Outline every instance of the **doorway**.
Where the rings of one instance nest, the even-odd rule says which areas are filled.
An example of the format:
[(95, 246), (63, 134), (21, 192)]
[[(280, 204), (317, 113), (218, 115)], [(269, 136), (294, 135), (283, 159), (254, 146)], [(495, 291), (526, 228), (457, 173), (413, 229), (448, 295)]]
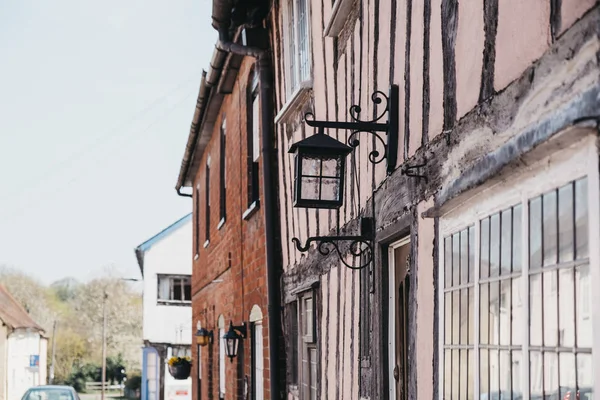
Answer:
[(409, 356), (408, 337), (409, 311), (411, 250), (410, 237), (406, 237), (388, 247), (388, 271), (389, 275), (388, 302), (388, 325), (389, 395), (389, 399), (408, 400), (408, 370)]

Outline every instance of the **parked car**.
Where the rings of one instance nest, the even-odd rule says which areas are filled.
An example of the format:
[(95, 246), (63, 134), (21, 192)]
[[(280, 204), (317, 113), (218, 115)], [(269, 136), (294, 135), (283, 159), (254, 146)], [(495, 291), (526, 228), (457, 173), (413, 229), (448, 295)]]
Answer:
[(49, 385), (44, 385), (31, 388), (24, 394), (21, 400), (80, 400), (78, 395), (74, 388), (69, 386)]

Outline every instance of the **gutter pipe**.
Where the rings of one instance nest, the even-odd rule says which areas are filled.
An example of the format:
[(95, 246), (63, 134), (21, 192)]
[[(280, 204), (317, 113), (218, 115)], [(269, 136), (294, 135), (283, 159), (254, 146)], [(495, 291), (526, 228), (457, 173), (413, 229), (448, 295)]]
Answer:
[(281, 302), (280, 281), (281, 271), (278, 267), (278, 238), (276, 234), (279, 224), (276, 201), (276, 188), (277, 182), (272, 171), (277, 171), (276, 165), (277, 161), (273, 156), (275, 152), (273, 141), (274, 134), (272, 108), (272, 86), (271, 82), (272, 72), (272, 65), (268, 51), (259, 48), (244, 46), (221, 38), (228, 37), (226, 31), (220, 30), (217, 48), (224, 51), (257, 59), (259, 75), (261, 106), (261, 154), (264, 159), (262, 163), (265, 224), (267, 277), (268, 303), (269, 351), (270, 391), (272, 400), (283, 398), (280, 388), (280, 372), (279, 358), (281, 330)]

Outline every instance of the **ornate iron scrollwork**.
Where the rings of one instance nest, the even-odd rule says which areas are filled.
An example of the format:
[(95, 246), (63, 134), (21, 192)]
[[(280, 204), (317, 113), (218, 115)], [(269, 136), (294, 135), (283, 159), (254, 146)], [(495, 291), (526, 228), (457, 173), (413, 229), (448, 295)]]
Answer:
[[(341, 262), (347, 267), (351, 269), (361, 269), (366, 267), (374, 260), (374, 223), (373, 218), (363, 217), (361, 220), (361, 236), (321, 236), (309, 237), (303, 246), (298, 238), (292, 238), (292, 242), (294, 243), (297, 250), (301, 252), (307, 252), (310, 248), (313, 242), (317, 244), (316, 249), (321, 255), (325, 256), (329, 255), (333, 251), (337, 254)], [(350, 264), (345, 258), (348, 253), (354, 261)], [(339, 246), (343, 242), (349, 242), (345, 247)]]
[[(397, 158), (398, 135), (399, 123), (399, 90), (397, 85), (392, 85), (390, 88), (389, 96), (380, 91), (374, 92), (371, 96), (371, 100), (376, 107), (385, 103), (385, 107), (371, 120), (361, 120), (360, 116), (362, 109), (360, 105), (352, 105), (349, 109), (349, 113), (351, 121), (346, 122), (342, 121), (317, 121), (313, 113), (306, 113), (304, 119), (306, 124), (317, 129), (322, 132), (325, 129), (342, 129), (352, 131), (347, 142), (349, 146), (355, 148), (359, 146), (360, 142), (357, 136), (361, 133), (368, 133), (376, 137), (378, 144), (383, 147), (383, 151), (375, 149), (369, 153), (369, 160), (374, 164), (378, 164), (387, 159), (387, 169), (389, 174), (395, 169)], [(387, 136), (387, 143), (382, 135), (377, 133), (385, 133)], [(387, 113), (387, 121), (381, 122)]]
[[(317, 242), (316, 250), (322, 255), (326, 256), (330, 254), (333, 249), (338, 255), (341, 262), (347, 267), (351, 269), (361, 269), (368, 266), (373, 259), (373, 246), (371, 240), (361, 236), (319, 236), (308, 238), (304, 246), (302, 246), (298, 238), (291, 238), (298, 251), (305, 252), (309, 250), (312, 242)], [(353, 262), (352, 264), (346, 261), (343, 250), (340, 247), (340, 241), (350, 241), (348, 251), (354, 260), (358, 259), (358, 267)]]

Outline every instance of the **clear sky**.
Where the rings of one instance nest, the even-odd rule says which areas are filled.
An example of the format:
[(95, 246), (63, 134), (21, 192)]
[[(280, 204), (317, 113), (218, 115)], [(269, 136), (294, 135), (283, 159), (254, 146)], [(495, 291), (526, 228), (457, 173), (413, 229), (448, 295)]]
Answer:
[(192, 210), (191, 199), (178, 197), (174, 189), (194, 110), (202, 69), (207, 69), (217, 35), (210, 24), (211, 0), (1, 0), (0, 5), (0, 264), (18, 268), (47, 283), (69, 276), (81, 280), (93, 279), (109, 265), (124, 277), (140, 277), (133, 248)]

